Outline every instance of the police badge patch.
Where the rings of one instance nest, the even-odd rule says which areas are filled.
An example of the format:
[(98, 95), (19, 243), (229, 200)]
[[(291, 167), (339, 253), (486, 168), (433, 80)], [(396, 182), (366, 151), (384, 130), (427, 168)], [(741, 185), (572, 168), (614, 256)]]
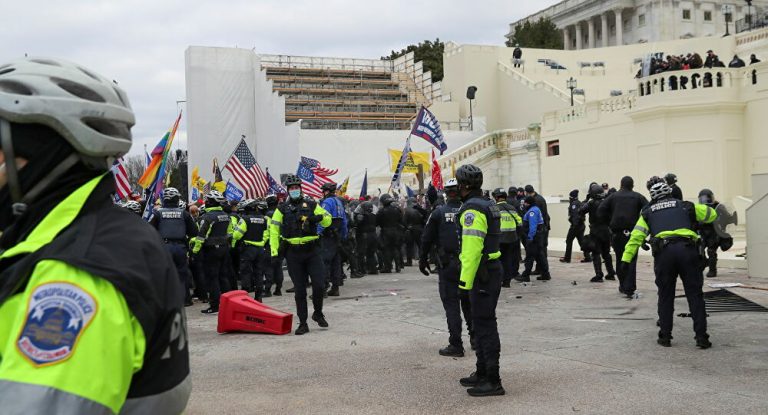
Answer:
[(470, 226), (473, 224), (475, 217), (475, 215), (474, 214), (470, 212), (471, 213), (466, 213), (464, 217), (464, 226)]
[(72, 354), (80, 336), (90, 323), (97, 310), (97, 304), (93, 296), (81, 288), (71, 283), (63, 282), (51, 282), (36, 287), (30, 297), (25, 324), (22, 329), (17, 342), (17, 349), (32, 363), (38, 367), (57, 363), (68, 359)]

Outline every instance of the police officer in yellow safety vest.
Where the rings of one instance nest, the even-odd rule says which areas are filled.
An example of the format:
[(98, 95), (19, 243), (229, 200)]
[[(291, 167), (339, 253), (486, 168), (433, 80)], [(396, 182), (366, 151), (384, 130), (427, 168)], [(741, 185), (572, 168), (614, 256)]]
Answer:
[(652, 199), (642, 211), (626, 245), (620, 266), (628, 267), (647, 237), (651, 237), (651, 247), (654, 258), (654, 269), (658, 291), (658, 311), (660, 331), (658, 337), (658, 343), (666, 348), (671, 346), (675, 293), (677, 276), (681, 278), (692, 318), (697, 347), (704, 349), (711, 347), (707, 330), (706, 313), (702, 290), (703, 284), (703, 271), (699, 237), (694, 229), (696, 223), (712, 223), (717, 217), (717, 213), (709, 206), (682, 201), (671, 196), (672, 189), (664, 179), (654, 176), (646, 183)]
[(472, 319), (472, 327), (477, 340), (476, 355), (476, 371), (469, 376), (460, 380), (461, 385), (469, 388), (467, 392), (472, 396), (491, 396), (504, 394), (499, 372), (500, 343), (496, 318), (496, 308), (502, 282), (502, 267), (499, 259), (501, 255), (499, 247), (501, 213), (495, 203), (482, 197), (483, 172), (474, 165), (463, 165), (455, 173), (463, 203), (459, 216), (459, 225), (461, 229), (461, 248), (460, 255), (461, 267), (459, 289), (469, 291)]
[(519, 275), (520, 243), (518, 236), (519, 227), (522, 227), (522, 219), (519, 215), (516, 208), (507, 203), (507, 192), (501, 188), (497, 188), (491, 193), (501, 213), (500, 238), (499, 242), (501, 254), (501, 260), (503, 267), (503, 278), (502, 287), (510, 287), (511, 280), (515, 278)]
[(110, 170), (114, 159), (127, 153), (131, 146), (131, 130), (135, 120), (124, 91), (114, 82), (76, 64), (51, 58), (25, 58), (0, 66), (0, 280), (0, 413), (6, 415), (27, 414), (178, 414), (184, 410), (191, 390), (182, 288), (171, 257), (157, 232), (138, 216), (113, 204), (115, 181)]
[(269, 241), (269, 227), (270, 219), (266, 216), (267, 206), (266, 201), (249, 199), (241, 204), (242, 211), (238, 226), (234, 229), (232, 246), (240, 245), (239, 268), (240, 277), (245, 291), (254, 291), (254, 298), (261, 302), (264, 295), (264, 275), (270, 262), (269, 257), (264, 249)]
[(278, 250), (280, 245), (275, 241), (283, 241), (286, 245), (285, 258), (287, 262), (288, 272), (295, 289), (295, 298), (299, 323), (295, 335), (303, 335), (309, 331), (307, 323), (308, 312), (306, 299), (308, 279), (311, 279), (314, 312), (312, 318), (321, 327), (329, 327), (322, 310), (325, 286), (324, 277), (325, 273), (321, 253), (317, 225), (328, 227), (332, 222), (332, 216), (313, 200), (304, 197), (301, 188), (301, 179), (295, 175), (288, 175), (285, 182), (285, 187), (288, 191), (288, 200), (280, 204), (272, 216), (270, 227), (270, 248), (273, 261), (279, 261)]
[(226, 269), (227, 259), (229, 255), (229, 247), (234, 229), (233, 222), (229, 214), (224, 211), (222, 205), (227, 201), (218, 191), (212, 190), (205, 197), (205, 211), (200, 220), (200, 231), (197, 237), (191, 241), (193, 254), (202, 253), (204, 277), (207, 281), (209, 297), (209, 308), (200, 311), (204, 314), (218, 314), (221, 294), (227, 292), (236, 287), (231, 287)]

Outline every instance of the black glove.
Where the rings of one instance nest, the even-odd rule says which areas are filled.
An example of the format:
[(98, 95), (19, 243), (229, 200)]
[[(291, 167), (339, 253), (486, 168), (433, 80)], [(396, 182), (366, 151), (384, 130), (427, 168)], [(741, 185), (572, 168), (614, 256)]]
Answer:
[(322, 221), (323, 219), (323, 215), (312, 215), (308, 217), (308, 221), (313, 224), (316, 224)]
[(427, 259), (423, 258), (419, 260), (419, 269), (424, 276), (429, 276), (431, 272)]

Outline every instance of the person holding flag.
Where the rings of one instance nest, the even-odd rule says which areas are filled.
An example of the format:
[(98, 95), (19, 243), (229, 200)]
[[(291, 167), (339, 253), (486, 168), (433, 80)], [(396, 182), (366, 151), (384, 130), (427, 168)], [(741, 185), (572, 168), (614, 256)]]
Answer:
[(313, 294), (312, 298), (314, 309), (312, 318), (321, 327), (329, 327), (322, 310), (325, 287), (324, 279), (325, 273), (319, 245), (318, 225), (325, 228), (332, 224), (332, 216), (316, 202), (309, 198), (305, 198), (302, 191), (302, 178), (292, 174), (287, 177), (285, 183), (289, 196), (288, 200), (278, 205), (272, 217), (270, 225), (270, 246), (272, 261), (279, 261), (279, 241), (286, 242), (286, 258), (289, 275), (294, 285), (296, 306), (299, 325), (294, 334), (301, 335), (309, 332), (307, 321), (308, 316), (307, 303), (307, 285), (310, 280)]

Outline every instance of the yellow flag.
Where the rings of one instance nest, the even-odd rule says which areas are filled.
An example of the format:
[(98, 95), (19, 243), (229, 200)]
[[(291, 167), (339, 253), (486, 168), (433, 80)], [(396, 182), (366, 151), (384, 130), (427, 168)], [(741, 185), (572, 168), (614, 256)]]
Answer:
[(220, 192), (221, 193), (225, 192), (226, 188), (226, 183), (223, 181), (218, 181), (220, 182), (216, 182), (212, 183), (212, 189)]
[[(402, 171), (404, 173), (418, 173), (418, 166), (422, 165), (422, 171), (426, 173), (430, 171), (430, 153), (409, 152), (405, 165)], [(395, 172), (400, 159), (402, 156), (402, 151), (392, 149), (388, 149), (391, 165), (391, 172)]]
[(191, 176), (191, 182), (192, 186), (198, 188), (198, 190), (201, 190), (199, 172), (199, 167), (195, 166), (192, 171)]
[(345, 196), (346, 194), (349, 182), (349, 175), (344, 181), (343, 183), (337, 192), (339, 196)]

